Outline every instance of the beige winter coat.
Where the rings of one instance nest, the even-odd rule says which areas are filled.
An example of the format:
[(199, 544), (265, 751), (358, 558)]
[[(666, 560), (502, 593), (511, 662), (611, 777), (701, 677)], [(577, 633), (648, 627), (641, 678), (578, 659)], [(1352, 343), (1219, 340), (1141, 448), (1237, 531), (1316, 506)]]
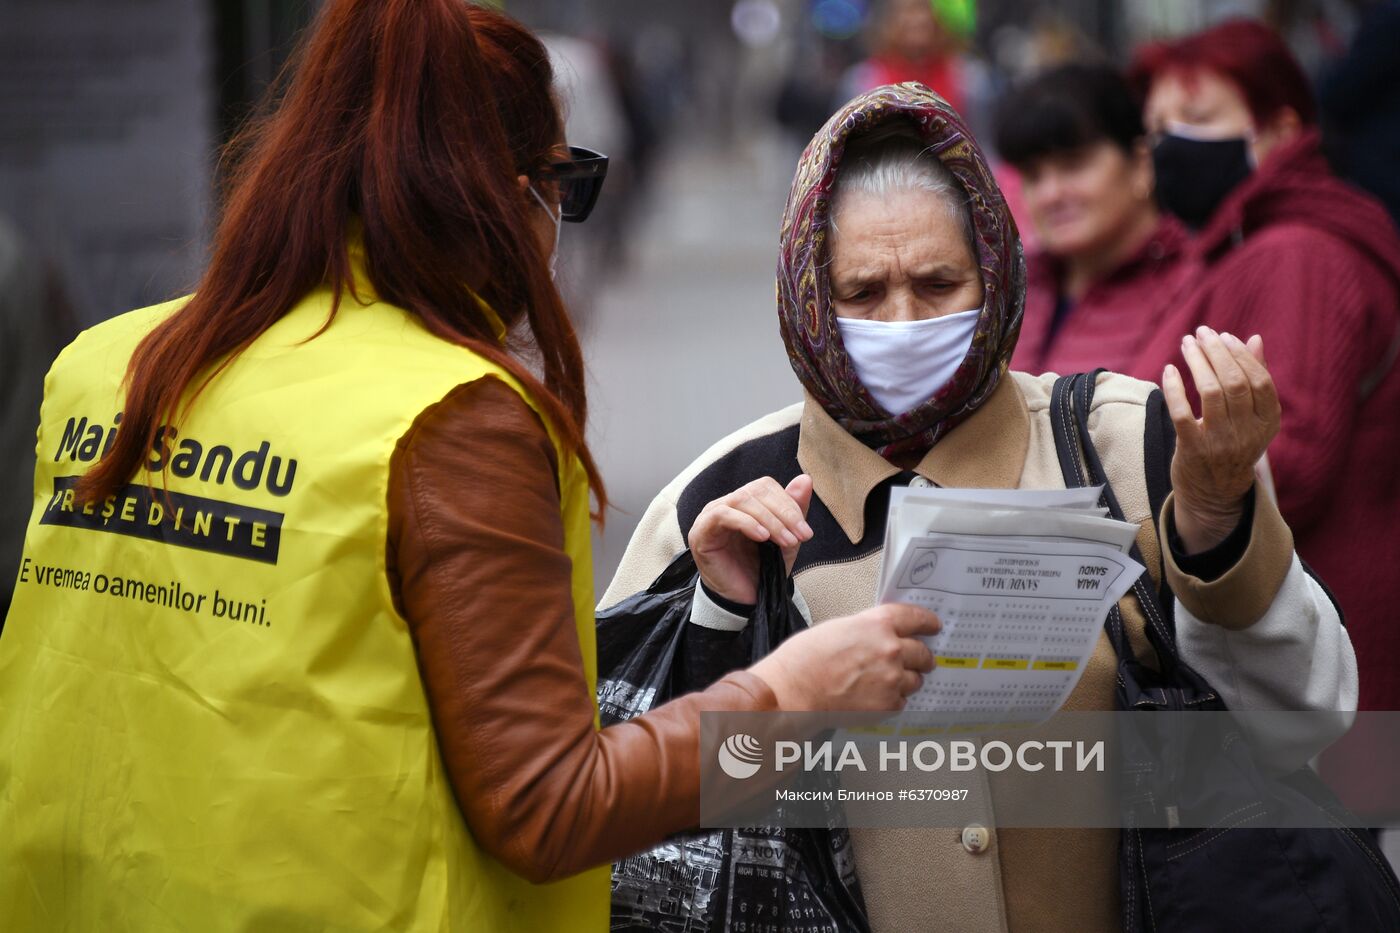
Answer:
[[(976, 817), (988, 834), (950, 829), (852, 829), (859, 876), (875, 930), (888, 933), (924, 930), (1109, 932), (1120, 928), (1116, 830), (996, 828), (992, 812)], [(800, 470), (811, 475), (816, 495), (810, 520), (817, 534), (794, 569), (794, 580), (815, 622), (859, 611), (872, 603), (881, 560), (882, 498), (867, 509), (874, 492), (905, 473), (854, 439), (810, 399), (761, 419), (714, 445), (657, 496), (640, 523), (601, 605), (609, 606), (644, 588), (686, 544), (685, 535), (703, 503), (763, 474), (785, 481)], [(1323, 667), (1331, 677), (1328, 684), (1299, 687), (1298, 704), (1354, 704), (1355, 661), (1330, 601), (1301, 570), (1292, 552), (1292, 534), (1268, 498), (1258, 496), (1248, 548), (1231, 570), (1209, 584), (1181, 572), (1154, 526), (1145, 476), (1144, 439), (1158, 429), (1149, 399), (1154, 386), (1121, 376), (1103, 375), (1088, 420), (1094, 441), (1128, 520), (1139, 523), (1138, 546), (1155, 576), (1163, 566), (1176, 597), (1179, 640), (1206, 644), (1204, 667), (1221, 663), (1215, 642), (1227, 636), (1234, 651), (1288, 651), (1308, 670)], [(1012, 373), (978, 412), (943, 438), (914, 468), (910, 485), (995, 488), (1064, 488), (1050, 427), (1050, 393), (1054, 377)], [(1103, 634), (1066, 710), (1113, 710), (1116, 658)], [(1120, 605), (1138, 656), (1150, 661), (1142, 613), (1131, 594)], [(1269, 613), (1267, 646), (1249, 648), (1250, 628)], [(994, 801), (1000, 774), (980, 786)], [(979, 772), (969, 782), (989, 780)]]

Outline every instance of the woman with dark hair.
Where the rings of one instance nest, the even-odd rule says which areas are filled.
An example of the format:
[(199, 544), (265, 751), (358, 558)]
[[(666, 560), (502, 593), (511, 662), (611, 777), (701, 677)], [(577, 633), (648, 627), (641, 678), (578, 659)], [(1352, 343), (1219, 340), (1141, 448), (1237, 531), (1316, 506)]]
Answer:
[(1400, 709), (1400, 631), (1394, 609), (1400, 598), (1400, 536), (1395, 527), (1400, 511), (1400, 422), (1400, 366), (1400, 238), (1381, 204), (1334, 176), (1323, 156), (1314, 100), (1304, 74), (1280, 38), (1261, 23), (1240, 20), (1140, 51), (1130, 73), (1145, 98), (1145, 125), (1153, 135), (1158, 192), (1164, 206), (1198, 230), (1192, 247), (1202, 266), (1193, 289), (1159, 317), (1159, 329), (1128, 372), (1154, 379), (1165, 364), (1181, 361), (1180, 334), (1198, 326), (1262, 335), (1282, 403), (1282, 428), (1268, 451), (1280, 509), (1296, 535), (1299, 553), (1329, 582), (1345, 612), (1361, 666), (1361, 709)]
[(1067, 64), (1045, 72), (1010, 90), (998, 104), (995, 126), (997, 150), (1020, 173), (1022, 196), (1038, 238), (1039, 250), (1028, 257), (1025, 317), (1012, 366), (1028, 372), (1072, 373), (1100, 368), (1126, 371), (1157, 326), (1158, 312), (1189, 278), (1189, 265), (1184, 262), (1187, 233), (1179, 221), (1158, 211), (1153, 195), (1153, 172), (1139, 105), (1124, 77), (1110, 65)]
[[(0, 648), (0, 897), (7, 929), (606, 931), (609, 877), (603, 865), (697, 822), (699, 711), (900, 707), (933, 660), (915, 636), (938, 630), (926, 610), (888, 606), (791, 639), (761, 663), (619, 727), (597, 729), (588, 500), (607, 501), (583, 440), (584, 378), (579, 347), (549, 272), (560, 220), (582, 221), (596, 198), (607, 160), (583, 149), (565, 150), (546, 49), (502, 13), (454, 0), (334, 0), (324, 5), (281, 103), (247, 138), (207, 271), (194, 296), (123, 315), (85, 332), (53, 364), (42, 407), (34, 504), (13, 604)], [(719, 539), (714, 552), (794, 533), (778, 524)], [(542, 380), (520, 361), (536, 355)]]

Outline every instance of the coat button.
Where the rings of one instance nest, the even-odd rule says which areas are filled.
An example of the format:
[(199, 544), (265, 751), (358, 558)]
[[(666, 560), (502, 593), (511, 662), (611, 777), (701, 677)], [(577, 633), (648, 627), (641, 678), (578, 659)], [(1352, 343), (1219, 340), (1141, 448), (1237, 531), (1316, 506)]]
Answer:
[(932, 487), (934, 483), (922, 476), (917, 475), (909, 481), (909, 487), (919, 489)]
[(961, 842), (966, 851), (975, 855), (983, 853), (991, 846), (991, 832), (986, 827), (979, 824), (973, 824), (963, 828), (961, 836)]

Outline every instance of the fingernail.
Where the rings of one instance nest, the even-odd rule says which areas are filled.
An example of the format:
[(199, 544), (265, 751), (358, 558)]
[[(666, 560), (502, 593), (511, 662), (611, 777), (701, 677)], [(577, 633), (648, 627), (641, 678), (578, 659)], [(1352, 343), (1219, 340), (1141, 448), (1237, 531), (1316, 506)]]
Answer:
[(800, 543), (797, 537), (787, 530), (783, 530), (781, 537), (781, 540), (784, 546), (791, 547)]
[(799, 522), (798, 528), (804, 539), (809, 539), (814, 536), (814, 532), (806, 520)]

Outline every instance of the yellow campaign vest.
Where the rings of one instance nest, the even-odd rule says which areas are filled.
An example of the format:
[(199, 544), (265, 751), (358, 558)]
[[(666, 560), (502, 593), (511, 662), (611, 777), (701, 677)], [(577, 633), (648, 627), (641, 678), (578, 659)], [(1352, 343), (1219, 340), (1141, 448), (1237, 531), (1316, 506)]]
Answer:
[[(486, 854), (471, 837), (444, 773), (407, 625), (394, 607), (385, 567), (389, 465), (394, 446), (419, 414), (461, 384), (495, 375), (529, 398), (510, 376), (478, 355), (435, 337), (400, 308), (346, 298), (330, 328), (308, 341), (329, 316), (329, 289), (304, 299), (207, 387), (178, 431), (164, 432), (150, 457), (166, 472), (140, 475), (117, 496), (86, 511), (73, 501), (70, 487), (109, 443), (122, 396), (120, 382), (133, 348), (177, 303), (132, 312), (89, 330), (61, 354), (47, 380), (39, 434), (33, 510), (13, 601), (0, 644), (0, 928), (7, 930), (140, 931), (604, 931), (608, 923), (609, 880), (606, 866), (556, 884), (532, 885)], [(578, 631), (590, 690), (596, 678), (587, 481), (577, 458), (560, 452), (562, 507)]]

